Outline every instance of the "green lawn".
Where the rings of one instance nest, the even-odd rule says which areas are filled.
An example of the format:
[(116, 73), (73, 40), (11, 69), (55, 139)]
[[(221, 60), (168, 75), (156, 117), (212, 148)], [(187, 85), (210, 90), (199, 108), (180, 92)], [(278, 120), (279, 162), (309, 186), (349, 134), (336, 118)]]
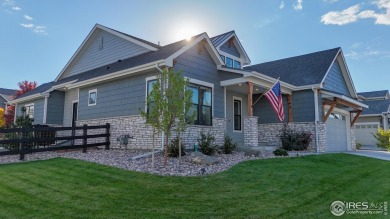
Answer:
[[(221, 174), (201, 177), (165, 177), (127, 171), (115, 168), (76, 160), (59, 158), (50, 160), (16, 164), (0, 165), (0, 218), (165, 218), (310, 218), (325, 218), (334, 217), (328, 209), (333, 201), (362, 201), (377, 202), (390, 201), (390, 162), (343, 154), (327, 154), (294, 158), (261, 160), (244, 162)], [(360, 218), (368, 218), (366, 214)], [(360, 216), (352, 215), (354, 219)]]

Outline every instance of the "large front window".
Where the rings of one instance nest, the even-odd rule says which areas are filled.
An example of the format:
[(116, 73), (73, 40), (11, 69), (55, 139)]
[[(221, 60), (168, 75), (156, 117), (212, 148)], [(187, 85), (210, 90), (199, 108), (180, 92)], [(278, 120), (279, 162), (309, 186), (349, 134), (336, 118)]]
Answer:
[(25, 115), (29, 117), (29, 118), (33, 118), (34, 116), (34, 104), (29, 104), (31, 105), (27, 105), (23, 106), (25, 107)]
[(195, 114), (194, 124), (201, 125), (212, 125), (212, 88), (194, 84), (190, 84), (188, 87), (192, 92), (192, 105), (187, 115), (191, 115)]
[(235, 99), (234, 100), (234, 119), (233, 117), (234, 121), (234, 131), (241, 131), (241, 117), (242, 105), (241, 100)]
[[(157, 79), (154, 79), (147, 81), (147, 94), (148, 96), (151, 95), (152, 89), (153, 91), (153, 86), (157, 81)], [(155, 103), (154, 103), (153, 99), (150, 99), (150, 101), (147, 107), (147, 113), (149, 113), (150, 109), (151, 108), (153, 107)]]

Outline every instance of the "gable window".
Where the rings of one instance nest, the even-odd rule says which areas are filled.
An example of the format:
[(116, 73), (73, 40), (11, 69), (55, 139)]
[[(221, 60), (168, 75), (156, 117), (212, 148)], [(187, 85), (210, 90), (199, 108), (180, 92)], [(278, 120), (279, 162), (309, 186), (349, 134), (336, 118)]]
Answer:
[(234, 60), (234, 64), (233, 67), (239, 69), (241, 68), (241, 63), (238, 61)]
[(226, 63), (225, 61), (226, 66), (232, 68), (233, 66), (233, 59), (232, 59), (228, 57), (226, 57)]
[[(148, 97), (151, 93), (153, 89), (153, 85), (156, 83), (157, 79), (149, 79), (151, 80), (147, 80), (147, 95)], [(149, 113), (149, 109), (153, 107), (155, 103), (154, 102), (152, 99), (149, 104), (149, 105), (146, 106), (146, 112)], [(155, 78), (154, 76), (153, 78)]]
[(241, 126), (242, 122), (242, 100), (239, 98), (234, 98), (233, 101), (234, 102), (233, 107), (233, 121), (234, 131), (240, 131), (242, 130)]
[(88, 102), (88, 106), (92, 106), (96, 105), (97, 99), (97, 89), (92, 89), (94, 90), (89, 90)]
[(34, 104), (29, 104), (24, 106), (25, 111), (25, 115), (29, 117), (29, 118), (33, 118), (34, 116)]
[(192, 92), (192, 105), (188, 113), (190, 115), (195, 114), (194, 124), (199, 125), (206, 125), (211, 126), (212, 124), (212, 88), (191, 83), (188, 87), (187, 89), (191, 90)]
[(224, 55), (220, 55), (221, 58), (224, 63), (225, 63), (225, 56)]

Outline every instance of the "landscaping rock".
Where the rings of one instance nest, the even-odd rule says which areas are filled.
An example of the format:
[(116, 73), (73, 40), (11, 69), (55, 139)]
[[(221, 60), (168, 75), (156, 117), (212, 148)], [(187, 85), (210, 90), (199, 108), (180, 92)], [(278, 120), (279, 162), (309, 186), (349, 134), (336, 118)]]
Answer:
[(190, 162), (197, 164), (204, 165), (210, 165), (219, 163), (221, 161), (216, 157), (209, 156), (204, 154), (200, 152), (192, 152), (189, 158)]
[(257, 157), (261, 155), (259, 154), (261, 154), (259, 150), (255, 150), (250, 148), (240, 147), (236, 149), (238, 150), (236, 151), (244, 152), (244, 155), (247, 156)]

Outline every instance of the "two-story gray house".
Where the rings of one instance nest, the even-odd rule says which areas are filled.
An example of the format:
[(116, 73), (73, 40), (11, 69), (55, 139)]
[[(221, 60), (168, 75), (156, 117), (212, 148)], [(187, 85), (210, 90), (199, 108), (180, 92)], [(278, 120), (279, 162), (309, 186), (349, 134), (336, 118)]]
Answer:
[[(46, 124), (58, 126), (111, 123), (111, 135), (112, 146), (120, 146), (117, 137), (127, 133), (133, 136), (130, 140), (130, 148), (151, 148), (152, 130), (140, 115), (140, 110), (145, 110), (145, 100), (153, 82), (165, 67), (183, 71), (184, 76), (190, 80), (190, 89), (194, 92), (193, 107), (197, 113), (196, 121), (189, 126), (182, 139), (187, 147), (192, 147), (201, 131), (210, 132), (216, 137), (217, 143), (221, 145), (226, 134), (241, 146), (260, 148), (268, 146), (280, 146), (278, 135), (283, 123), (290, 123), (291, 127), (310, 131), (314, 139), (309, 150), (321, 152), (354, 150), (355, 145), (353, 125), (365, 105), (358, 101), (356, 92), (341, 49), (337, 48), (260, 64), (251, 65), (251, 61), (234, 30), (211, 38), (205, 33), (194, 36), (189, 40), (184, 40), (163, 46), (96, 24), (92, 30), (60, 73), (55, 77), (54, 81), (46, 83), (10, 102), (17, 106), (17, 113), (24, 106), (38, 124)], [(253, 105), (258, 96), (272, 86), (279, 77), (286, 115), (284, 122), (279, 122), (268, 101), (264, 98)]]
[(7, 102), (9, 101), (12, 101), (15, 97), (17, 91), (12, 89), (0, 88), (0, 108), (3, 108), (5, 113), (7, 110), (7, 106), (8, 106)]

